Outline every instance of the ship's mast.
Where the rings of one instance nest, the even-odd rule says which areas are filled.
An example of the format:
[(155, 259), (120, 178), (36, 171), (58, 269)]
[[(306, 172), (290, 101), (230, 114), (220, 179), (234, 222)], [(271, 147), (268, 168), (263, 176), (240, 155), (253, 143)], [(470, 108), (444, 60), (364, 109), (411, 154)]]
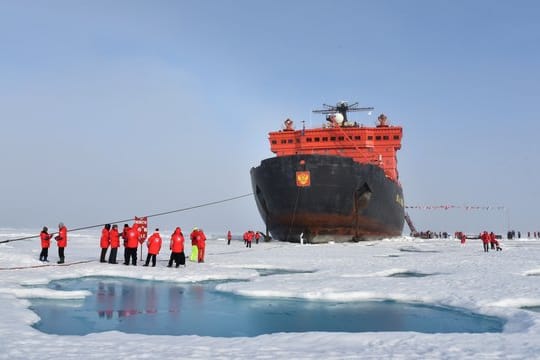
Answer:
[(327, 109), (314, 110), (311, 112), (315, 113), (328, 114), (327, 121), (331, 121), (330, 116), (338, 113), (343, 116), (343, 122), (347, 122), (347, 113), (350, 112), (367, 111), (371, 111), (375, 109), (372, 107), (358, 107), (358, 102), (350, 105), (345, 101), (340, 101), (334, 106), (323, 104)]

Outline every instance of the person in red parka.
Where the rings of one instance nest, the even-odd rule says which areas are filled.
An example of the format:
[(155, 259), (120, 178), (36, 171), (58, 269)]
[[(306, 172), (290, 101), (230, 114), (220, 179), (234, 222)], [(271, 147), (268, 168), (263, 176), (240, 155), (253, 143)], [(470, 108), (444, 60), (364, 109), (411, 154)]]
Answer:
[(227, 234), (227, 243), (229, 246), (232, 238), (232, 236), (231, 231), (229, 230)]
[(60, 264), (64, 263), (65, 259), (65, 255), (64, 251), (67, 246), (67, 229), (65, 225), (61, 222), (58, 225), (59, 231), (58, 235), (55, 236), (55, 239), (57, 242), (58, 249), (59, 259), (57, 263)]
[(170, 247), (171, 253), (168, 265), (168, 267), (172, 267), (173, 259), (177, 268), (181, 265), (185, 265), (184, 241), (184, 237), (180, 227), (177, 227), (171, 237)]
[(489, 235), (491, 248), (492, 250), (501, 251), (502, 251), (502, 248), (501, 248), (499, 243), (497, 239), (496, 240), (496, 236), (492, 231)]
[(127, 255), (125, 260), (124, 265), (129, 265), (130, 260), (131, 258), (132, 265), (137, 266), (137, 256), (138, 238), (139, 234), (138, 233), (138, 228), (135, 223), (131, 228), (129, 227), (125, 230), (127, 235), (126, 248)]
[(248, 230), (246, 236), (246, 247), (251, 248), (253, 238), (254, 234), (252, 230)]
[(109, 233), (110, 245), (111, 249), (108, 262), (111, 264), (117, 264), (117, 251), (120, 245), (120, 236), (118, 231), (118, 227), (115, 223), (111, 229)]
[(148, 253), (145, 264), (142, 266), (148, 266), (150, 261), (151, 258), (152, 260), (152, 267), (155, 267), (156, 263), (156, 257), (160, 250), (161, 249), (162, 241), (158, 228), (156, 228), (154, 233), (149, 237), (147, 241)]
[(200, 237), (199, 234), (199, 229), (195, 226), (190, 234), (191, 244), (191, 246), (190, 261), (194, 261), (192, 262), (198, 261), (198, 241)]
[(41, 261), (48, 262), (47, 257), (48, 259), (48, 250), (50, 246), (50, 241), (53, 236), (53, 234), (48, 234), (48, 227), (44, 226), (40, 234), (41, 244), (42, 251), (41, 249), (41, 251), (39, 260)]
[(490, 237), (486, 230), (481, 235), (480, 237), (483, 243), (483, 246), (484, 252), (489, 252)]
[(255, 243), (258, 244), (259, 242), (260, 237), (260, 233), (257, 231), (254, 236), (255, 236)]
[(110, 237), (109, 237), (111, 226), (110, 224), (105, 224), (103, 229), (102, 230), (100, 242), (101, 251), (100, 262), (103, 263), (107, 262), (105, 258), (106, 256), (107, 250), (110, 245)]
[(121, 236), (123, 240), (124, 252), (124, 263), (129, 263), (128, 252), (127, 242), (128, 236), (129, 225), (128, 224), (124, 224), (124, 227)]
[(198, 251), (198, 262), (200, 263), (204, 262), (205, 248), (206, 237), (204, 233), (203, 229), (199, 229), (198, 232), (198, 239), (197, 243)]
[(499, 242), (496, 240), (496, 236), (494, 232), (490, 232), (489, 234), (491, 250), (495, 250), (496, 248), (496, 244)]

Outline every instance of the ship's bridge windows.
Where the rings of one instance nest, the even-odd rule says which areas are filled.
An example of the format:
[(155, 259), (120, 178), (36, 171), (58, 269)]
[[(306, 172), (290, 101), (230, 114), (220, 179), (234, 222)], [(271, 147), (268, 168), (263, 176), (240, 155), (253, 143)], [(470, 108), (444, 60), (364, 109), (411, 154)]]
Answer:
[(368, 140), (373, 140), (373, 136), (368, 136)]
[(275, 144), (276, 146), (277, 142), (276, 140), (272, 140), (271, 142), (274, 146)]
[(354, 140), (361, 140), (361, 136), (358, 136), (358, 135), (354, 137)]
[(336, 141), (336, 137), (335, 136), (331, 136), (333, 137), (330, 137), (331, 142), (332, 141)]
[(328, 137), (323, 137), (322, 140), (324, 142), (328, 141)]
[(287, 142), (288, 144), (292, 144), (293, 143), (293, 139), (288, 139)]
[(377, 136), (376, 135), (375, 140), (381, 140), (381, 136)]
[(340, 141), (344, 141), (344, 136), (339, 136), (338, 139)]
[(387, 135), (383, 136), (383, 140), (389, 140), (389, 136), (385, 136)]
[(320, 142), (320, 138), (319, 137), (315, 137), (314, 140), (316, 142)]
[(312, 138), (311, 137), (307, 137), (309, 138), (306, 138), (306, 142), (312, 142)]
[(286, 139), (282, 139), (281, 142), (281, 144), (286, 144), (287, 143)]
[(399, 140), (399, 135), (394, 135), (393, 138), (395, 140)]

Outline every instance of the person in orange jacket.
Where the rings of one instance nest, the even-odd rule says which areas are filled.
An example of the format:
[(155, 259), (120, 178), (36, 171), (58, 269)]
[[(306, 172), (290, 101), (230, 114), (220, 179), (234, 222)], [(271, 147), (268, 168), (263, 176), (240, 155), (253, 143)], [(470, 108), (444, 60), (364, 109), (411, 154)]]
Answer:
[(204, 262), (205, 248), (206, 237), (204, 233), (203, 229), (199, 229), (198, 232), (198, 239), (197, 243), (198, 251), (198, 262), (200, 263)]
[(39, 260), (41, 261), (48, 262), (47, 257), (48, 259), (48, 250), (50, 246), (50, 241), (53, 236), (53, 234), (48, 234), (48, 227), (44, 226), (40, 234), (41, 244), (42, 251), (41, 249), (41, 251)]
[(127, 242), (128, 236), (129, 226), (128, 224), (124, 224), (124, 227), (121, 236), (123, 240), (124, 252), (124, 263), (129, 263), (128, 252)]
[(145, 264), (142, 266), (149, 266), (150, 259), (152, 259), (152, 267), (155, 267), (157, 254), (159, 254), (160, 248), (161, 250), (162, 240), (158, 228), (156, 228), (154, 233), (149, 237), (147, 241), (148, 253)]
[(489, 233), (488, 235), (487, 231), (484, 231), (481, 235), (480, 237), (483, 243), (484, 252), (489, 252), (489, 248), (490, 238)]
[(258, 244), (259, 242), (260, 237), (260, 233), (257, 231), (254, 236), (255, 236), (255, 243)]
[(127, 240), (125, 243), (127, 255), (124, 265), (129, 265), (130, 260), (135, 267), (137, 264), (137, 256), (138, 238), (139, 234), (138, 233), (138, 229), (136, 223), (132, 227), (128, 227), (126, 232), (127, 236)]
[(110, 237), (109, 237), (111, 226), (110, 224), (105, 224), (103, 230), (102, 228), (102, 232), (100, 242), (101, 251), (100, 262), (103, 263), (107, 262), (105, 259), (108, 248), (110, 245)]
[(248, 230), (246, 234), (246, 247), (251, 248), (253, 236), (253, 232), (252, 230)]
[(58, 225), (59, 231), (58, 235), (55, 236), (55, 240), (57, 241), (58, 251), (59, 257), (58, 264), (63, 264), (65, 260), (65, 249), (67, 246), (67, 229), (65, 225), (61, 222)]
[(227, 243), (229, 246), (232, 238), (232, 236), (231, 231), (229, 230), (227, 234)]
[(496, 236), (493, 231), (489, 233), (490, 243), (491, 249), (494, 250), (496, 249), (496, 244), (499, 242), (496, 240)]
[(180, 227), (177, 227), (171, 237), (170, 247), (171, 253), (168, 265), (167, 267), (172, 267), (173, 259), (177, 268), (181, 265), (185, 265), (184, 241), (184, 237)]
[(118, 231), (118, 227), (115, 223), (111, 229), (109, 233), (110, 245), (111, 249), (108, 262), (111, 264), (117, 264), (117, 251), (120, 245), (120, 239), (119, 241), (120, 236)]
[(489, 235), (491, 248), (492, 250), (501, 251), (502, 251), (502, 248), (501, 248), (499, 243), (497, 239), (496, 240), (496, 236), (492, 231)]

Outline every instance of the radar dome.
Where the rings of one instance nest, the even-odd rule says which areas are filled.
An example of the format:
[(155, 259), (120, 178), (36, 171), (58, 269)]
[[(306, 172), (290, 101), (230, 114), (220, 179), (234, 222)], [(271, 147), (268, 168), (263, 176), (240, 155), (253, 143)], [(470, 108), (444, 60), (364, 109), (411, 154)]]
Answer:
[(339, 124), (341, 125), (342, 124), (344, 120), (344, 116), (340, 113), (336, 113), (335, 115), (334, 113), (335, 119), (335, 121)]

